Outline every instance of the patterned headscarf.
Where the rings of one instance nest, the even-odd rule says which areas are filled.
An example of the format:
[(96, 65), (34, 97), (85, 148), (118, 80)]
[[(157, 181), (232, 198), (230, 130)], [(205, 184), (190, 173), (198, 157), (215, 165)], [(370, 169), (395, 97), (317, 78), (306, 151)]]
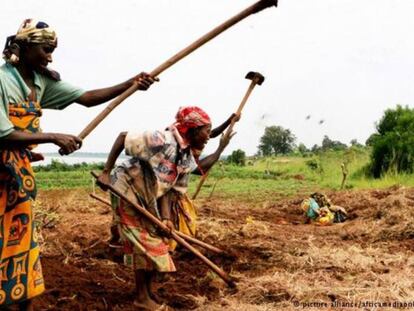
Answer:
[(31, 19), (25, 19), (17, 31), (16, 35), (10, 36), (7, 39), (4, 51), (3, 52), (3, 57), (5, 61), (13, 64), (17, 64), (19, 60), (19, 49), (18, 42), (34, 43), (39, 44), (47, 44), (56, 47), (57, 45), (57, 38), (56, 33), (49, 25), (44, 22)]
[(21, 25), (18, 30), (15, 39), (21, 41), (25, 41), (31, 43), (48, 44), (52, 46), (57, 46), (57, 38), (56, 33), (48, 24), (44, 22), (31, 19), (26, 19)]
[[(169, 125), (169, 130), (173, 133), (181, 149), (185, 149), (189, 146), (189, 142), (187, 137), (187, 133), (190, 128), (196, 128), (202, 126), (211, 124), (211, 120), (207, 113), (200, 108), (195, 106), (190, 106), (186, 107), (180, 107), (176, 115), (176, 122), (170, 126)], [(201, 151), (191, 150), (196, 158), (200, 155)]]
[(211, 120), (207, 113), (200, 108), (196, 106), (190, 106), (186, 107), (180, 107), (180, 108), (176, 115), (176, 123), (174, 124), (180, 134), (185, 136), (190, 128), (196, 128), (202, 126), (211, 124)]
[[(187, 133), (189, 129), (195, 128), (211, 124), (210, 118), (208, 114), (200, 108), (196, 106), (189, 106), (185, 107), (180, 107), (176, 115), (176, 122), (168, 128), (172, 131), (181, 149), (185, 149), (189, 147), (189, 143)], [(191, 147), (191, 152), (193, 155), (197, 164), (198, 168), (202, 175), (206, 174), (205, 173), (202, 168), (199, 164), (199, 158), (202, 151)]]

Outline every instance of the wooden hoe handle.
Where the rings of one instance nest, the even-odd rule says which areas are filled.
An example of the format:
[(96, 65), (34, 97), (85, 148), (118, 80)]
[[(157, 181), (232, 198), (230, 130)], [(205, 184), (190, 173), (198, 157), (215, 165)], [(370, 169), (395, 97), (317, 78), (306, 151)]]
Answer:
[[(249, 97), (256, 85), (261, 85), (263, 82), (265, 78), (260, 73), (256, 72), (250, 72), (246, 75), (246, 79), (248, 79), (252, 80), (247, 91), (238, 107), (236, 114), (240, 115)], [(203, 185), (208, 177), (208, 170), (200, 179), (200, 180), (196, 188), (196, 190), (192, 197), (193, 200), (196, 199)], [(232, 118), (231, 123), (224, 134), (226, 136), (227, 136), (231, 135), (235, 122)]]
[[(242, 11), (238, 14), (226, 21), (209, 32), (170, 58), (152, 71), (150, 73), (151, 77), (156, 77), (164, 71), (197, 49), (229, 28), (250, 15), (257, 13), (271, 6), (277, 6), (277, 0), (261, 0)], [(87, 137), (100, 122), (108, 116), (110, 112), (128, 97), (138, 90), (138, 84), (136, 81), (132, 86), (114, 100), (93, 120), (92, 120), (78, 136), (79, 138), (83, 139)]]

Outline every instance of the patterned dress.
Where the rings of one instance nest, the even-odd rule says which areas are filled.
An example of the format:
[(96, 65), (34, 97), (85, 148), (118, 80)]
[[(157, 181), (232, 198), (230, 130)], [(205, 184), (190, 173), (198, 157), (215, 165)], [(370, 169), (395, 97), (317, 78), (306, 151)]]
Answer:
[[(31, 155), (30, 151), (34, 146), (27, 148), (14, 149), (3, 147), (0, 151), (0, 306), (18, 303), (41, 294), (44, 290), (44, 282), (40, 260), (36, 233), (34, 226), (31, 202), (35, 199), (37, 190), (33, 171), (30, 163)], [(35, 83), (37, 98), (29, 101), (31, 90), (27, 86), (16, 69), (11, 64), (5, 64), (0, 69), (0, 138), (8, 135), (14, 130), (24, 131), (34, 133), (40, 131), (39, 118), (42, 113), (42, 108), (62, 109), (81, 96), (83, 91), (61, 81), (55, 81), (35, 73)]]
[[(195, 205), (189, 197), (187, 193), (180, 193), (171, 189), (169, 196), (169, 202), (171, 210), (171, 218), (174, 225), (175, 230), (180, 232), (189, 236), (195, 237), (196, 233), (197, 211)], [(177, 242), (172, 239), (169, 242), (169, 250), (174, 251), (177, 246)]]
[[(167, 130), (162, 132), (128, 133), (125, 140), (125, 150), (132, 158), (116, 168), (112, 175), (112, 184), (130, 199), (144, 207), (155, 216), (160, 218), (160, 212), (156, 200), (171, 190), (184, 194), (187, 190), (189, 174), (197, 167), (195, 160), (189, 149), (181, 149), (173, 133)], [(169, 245), (162, 240), (160, 233), (154, 225), (142, 217), (140, 213), (117, 197), (112, 195), (111, 200), (115, 215), (115, 222), (118, 227), (124, 248), (124, 262), (135, 269), (154, 270), (162, 272), (171, 272), (176, 270), (169, 252)]]

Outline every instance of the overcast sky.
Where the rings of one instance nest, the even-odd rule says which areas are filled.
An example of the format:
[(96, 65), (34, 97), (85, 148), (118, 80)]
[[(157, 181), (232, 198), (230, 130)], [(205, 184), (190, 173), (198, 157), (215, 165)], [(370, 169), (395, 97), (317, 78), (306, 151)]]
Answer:
[[(247, 18), (160, 75), (161, 81), (146, 92), (137, 92), (124, 102), (85, 139), (82, 151), (93, 152), (108, 152), (119, 132), (125, 130), (161, 129), (171, 123), (179, 106), (198, 105), (209, 113), (215, 125), (220, 124), (237, 108), (249, 84), (243, 77), (249, 71), (260, 71), (266, 78), (265, 84), (256, 88), (246, 105), (242, 119), (235, 127), (237, 133), (225, 154), (239, 147), (251, 155), (257, 151), (257, 146), (266, 126), (279, 125), (289, 129), (306, 145), (320, 144), (324, 135), (346, 143), (355, 138), (363, 143), (373, 131), (384, 110), (400, 104), (412, 107), (414, 103), (414, 23), (414, 0), (280, 0), (278, 8), (269, 9)], [(0, 22), (0, 36), (4, 38), (15, 33), (23, 18), (33, 17), (45, 21), (55, 28), (60, 40), (51, 67), (60, 72), (63, 79), (85, 89), (108, 86), (125, 80), (141, 71), (150, 71), (200, 36), (254, 2), (249, 0), (119, 0), (115, 1), (81, 0), (62, 1), (52, 0), (14, 0), (12, 4), (3, 6)], [(45, 111), (42, 121), (43, 130), (78, 134), (105, 106), (88, 109), (75, 104), (63, 111)], [(216, 148), (218, 142), (210, 142), (206, 150), (210, 152)], [(57, 151), (55, 146), (41, 146), (42, 151)]]

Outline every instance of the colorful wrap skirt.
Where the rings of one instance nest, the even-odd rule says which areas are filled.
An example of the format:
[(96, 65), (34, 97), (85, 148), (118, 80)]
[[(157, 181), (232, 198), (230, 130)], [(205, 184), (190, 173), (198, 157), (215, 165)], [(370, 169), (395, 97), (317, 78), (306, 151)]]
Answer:
[(29, 153), (25, 150), (4, 150), (0, 152), (1, 156), (0, 163), (0, 306), (19, 303), (25, 300), (30, 299), (40, 294), (44, 291), (44, 282), (40, 260), (36, 231), (34, 225), (32, 209), (31, 203), (36, 194), (36, 187), (33, 172), (29, 160)]
[[(195, 237), (196, 232), (196, 228), (197, 212), (195, 207), (193, 203), (186, 193), (184, 194), (174, 191), (174, 192), (170, 201), (171, 207), (171, 215), (172, 221), (174, 225), (175, 230), (179, 231), (184, 234)], [(171, 238), (169, 245), (170, 251), (174, 251), (177, 245), (177, 242)]]
[[(115, 195), (111, 194), (111, 202), (114, 213), (114, 221), (117, 226), (123, 246), (125, 264), (131, 267), (135, 270), (156, 270), (160, 272), (172, 272), (176, 271), (175, 265), (169, 252), (169, 245), (163, 240), (159, 230), (150, 222), (143, 217), (137, 210)], [(138, 170), (132, 178), (130, 171), (123, 167), (118, 167), (114, 172), (112, 176), (112, 185), (132, 201), (147, 209), (157, 217), (156, 194), (156, 188), (150, 175), (149, 168), (134, 166)]]

